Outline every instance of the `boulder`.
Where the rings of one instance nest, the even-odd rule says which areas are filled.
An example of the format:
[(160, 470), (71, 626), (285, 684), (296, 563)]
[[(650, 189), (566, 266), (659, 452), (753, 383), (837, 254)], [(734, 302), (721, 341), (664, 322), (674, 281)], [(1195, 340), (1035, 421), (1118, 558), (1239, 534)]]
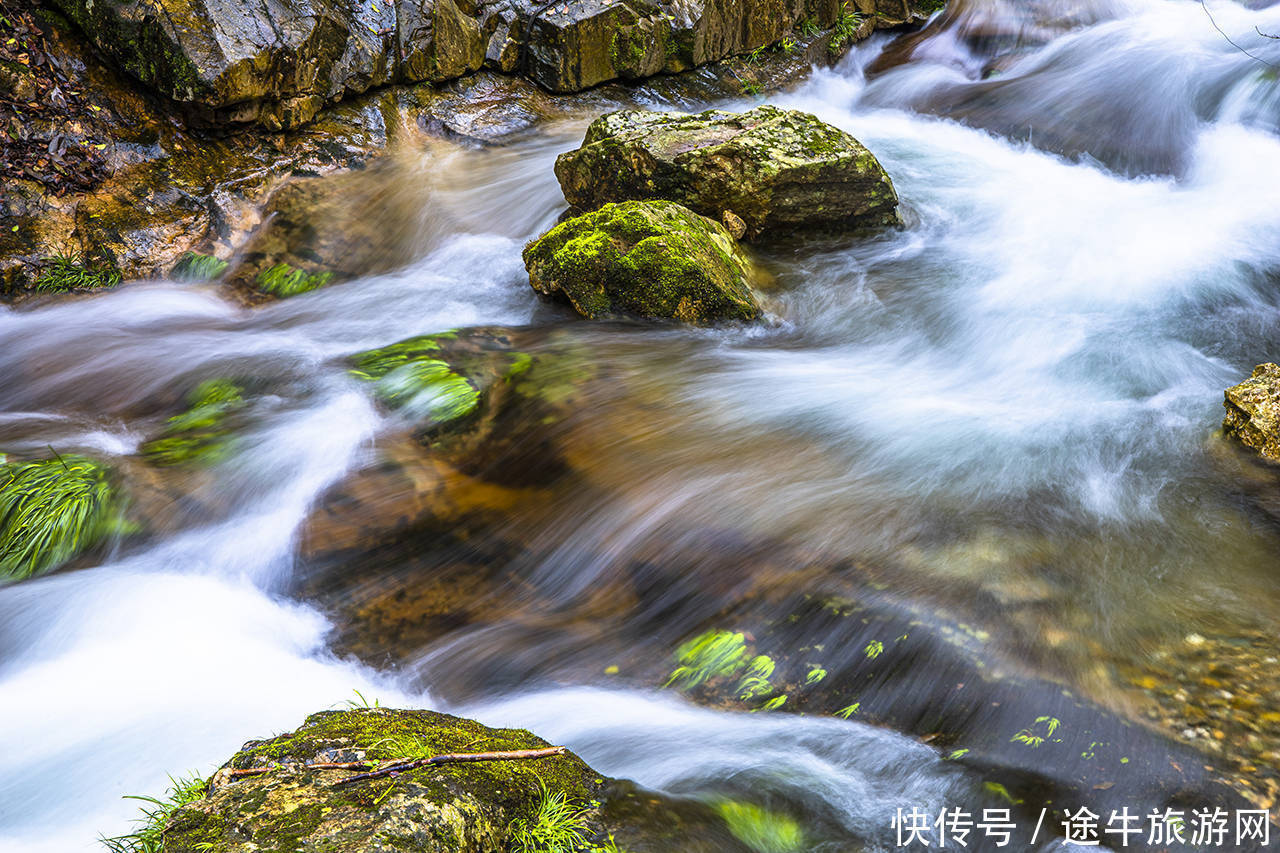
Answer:
[[(397, 710), (375, 707), (315, 713), (296, 731), (267, 740), (249, 742), (206, 782), (191, 780), (175, 784), (177, 808), (152, 812), (159, 851), (166, 853), (247, 853), (259, 850), (324, 850), (330, 853), (391, 853), (409, 849), (426, 853), (485, 853), (541, 849), (549, 819), (539, 816), (540, 807), (559, 802), (561, 841), (581, 850), (625, 849), (638, 852), (666, 850), (747, 852), (714, 809), (706, 805), (674, 801), (600, 775), (569, 751), (544, 757), (451, 763), (407, 769), (395, 775), (335, 784), (383, 761), (463, 753), (549, 750), (552, 745), (525, 730), (489, 728), (473, 721), (424, 710)], [(355, 767), (321, 769), (316, 764), (352, 763)]]
[(694, 115), (628, 109), (601, 116), (591, 124), (581, 147), (558, 157), (554, 168), (568, 203), (589, 210), (610, 202), (659, 198), (677, 202), (705, 216), (732, 221), (726, 211), (745, 222), (747, 239), (812, 227), (880, 227), (899, 223), (898, 200), (892, 182), (874, 155), (852, 136), (806, 113), (765, 105), (742, 114), (713, 110)]
[(1224, 404), (1226, 411), (1223, 427), (1225, 434), (1235, 437), (1267, 459), (1280, 463), (1280, 366), (1272, 362), (1256, 366), (1250, 378), (1226, 390)]
[(722, 320), (754, 320), (762, 313), (748, 286), (751, 265), (724, 226), (670, 201), (628, 201), (606, 205), (591, 213), (569, 219), (526, 246), (523, 255), (533, 288), (542, 294), (563, 296), (580, 314), (588, 318), (617, 315), (675, 319), (696, 324), (706, 324)]

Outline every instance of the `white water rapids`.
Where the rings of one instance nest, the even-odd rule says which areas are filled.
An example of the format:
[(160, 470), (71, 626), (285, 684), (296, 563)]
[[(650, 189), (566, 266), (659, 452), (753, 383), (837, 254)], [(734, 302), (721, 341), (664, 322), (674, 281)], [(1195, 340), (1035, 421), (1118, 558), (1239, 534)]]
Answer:
[[(902, 195), (909, 227), (874, 239), (828, 243), (811, 252), (765, 257), (780, 284), (767, 298), (776, 323), (758, 331), (661, 331), (602, 357), (633, 373), (662, 370), (666, 393), (710, 444), (791, 432), (824, 448), (823, 458), (694, 464), (673, 447), (643, 499), (584, 518), (580, 536), (682, 513), (862, 554), (902, 553), (927, 519), (1090, 532), (1055, 540), (1100, 633), (1124, 638), (1165, 617), (1275, 619), (1276, 531), (1245, 524), (1216, 494), (1207, 443), (1221, 417), (1221, 391), (1280, 354), (1280, 95), (1275, 70), (1232, 47), (1193, 0), (1031, 4), (1018, 11), (992, 1), (966, 7), (1032, 39), (994, 70), (953, 27), (928, 34), (909, 63), (865, 77), (889, 39), (880, 36), (772, 103), (803, 108), (851, 132), (878, 155)], [(216, 488), (236, 510), (93, 568), (0, 587), (0, 852), (69, 853), (96, 849), (96, 835), (123, 832), (137, 808), (121, 794), (162, 792), (169, 774), (212, 770), (245, 740), (295, 728), (304, 716), (364, 693), (392, 706), (440, 707), (398, 676), (335, 657), (325, 649), (326, 617), (280, 594), (293, 568), (296, 531), (317, 495), (363, 459), (384, 418), (335, 359), (412, 335), (474, 324), (529, 324), (541, 316), (519, 260), (522, 243), (548, 226), (562, 207), (550, 162), (580, 140), (588, 114), (523, 143), (487, 151), (430, 152), (418, 174), (433, 208), (423, 227), (424, 258), (408, 268), (248, 311), (221, 299), (214, 288), (142, 281), (96, 297), (0, 312), (0, 351), (42, 370), (6, 377), (0, 389), (0, 435), (9, 451), (51, 444), (122, 456), (143, 438), (121, 418), (99, 414), (99, 400), (139, 400), (218, 367), (252, 362), (304, 391), (281, 399), (242, 453), (216, 469)], [(579, 688), (517, 694), (463, 710), (490, 724), (523, 726), (571, 747), (602, 772), (693, 796), (734, 784), (780, 791), (837, 816), (854, 835), (883, 837), (896, 806), (941, 807), (953, 792), (954, 772), (927, 746), (853, 721), (711, 712), (663, 695)], [(1280, 65), (1280, 44), (1254, 32), (1280, 33), (1280, 8), (1209, 2), (1216, 23), (1249, 51)], [(936, 576), (978, 571), (959, 557), (925, 550), (915, 557)], [(568, 576), (564, 588), (590, 584), (590, 567)]]

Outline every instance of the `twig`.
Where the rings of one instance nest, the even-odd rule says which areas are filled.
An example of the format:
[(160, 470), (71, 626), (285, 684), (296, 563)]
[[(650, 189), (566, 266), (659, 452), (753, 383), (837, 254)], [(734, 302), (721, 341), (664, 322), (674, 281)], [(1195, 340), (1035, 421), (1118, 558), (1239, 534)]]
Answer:
[(1255, 31), (1261, 36), (1270, 39), (1275, 39), (1280, 40), (1280, 35), (1271, 34), (1263, 32), (1259, 27), (1255, 25)]
[[(295, 765), (302, 769), (323, 770), (331, 770), (346, 769), (350, 770), (367, 769), (372, 766), (370, 762), (364, 761), (357, 762), (333, 763), (320, 763)], [(240, 769), (231, 769), (228, 774), (235, 779), (250, 776), (263, 774), (288, 765), (280, 764), (274, 764), (269, 766)]]
[(55, 456), (61, 464), (65, 471), (69, 472), (70, 474), (70, 470), (62, 456), (55, 450), (51, 444), (46, 445), (49, 449)]
[(468, 753), (446, 754), (389, 765), (370, 772), (360, 773), (335, 782), (334, 787), (346, 785), (361, 781), (385, 777), (423, 767), (455, 763), (513, 760), (531, 760), (566, 754), (567, 748), (563, 746), (553, 746), (545, 749), (482, 753)]
[[(1219, 32), (1228, 43), (1247, 56), (1272, 68), (1280, 69), (1277, 65), (1250, 52), (1235, 42), (1217, 23), (1212, 14), (1209, 10), (1204, 0), (1200, 0), (1200, 5), (1205, 12), (1214, 28)], [(1266, 36), (1259, 29), (1259, 34)]]

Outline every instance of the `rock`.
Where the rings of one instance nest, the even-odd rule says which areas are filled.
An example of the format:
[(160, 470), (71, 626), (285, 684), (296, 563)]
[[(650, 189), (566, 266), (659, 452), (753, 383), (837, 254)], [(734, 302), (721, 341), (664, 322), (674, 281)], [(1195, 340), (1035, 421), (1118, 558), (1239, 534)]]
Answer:
[(276, 129), (310, 121), (324, 105), (393, 81), (447, 80), (481, 67), (484, 43), (478, 22), (460, 10), (453, 0), (395, 0), (382, 4), (350, 4), (333, 1), (276, 0), (268, 4), (208, 4), (176, 0), (95, 3), (90, 0), (58, 0), (58, 4), (104, 52), (116, 59), (129, 74), (176, 101), (188, 105), (216, 121), (255, 121)]
[(585, 318), (618, 315), (673, 319), (704, 325), (721, 320), (754, 320), (762, 313), (748, 286), (750, 264), (724, 227), (677, 204), (664, 201), (627, 201), (567, 220), (525, 247), (523, 255), (533, 288), (544, 295), (562, 295)]
[[(388, 83), (453, 80), (487, 65), (496, 70), (524, 75), (552, 92), (577, 92), (614, 79), (632, 80), (684, 70), (772, 44), (803, 22), (806, 30), (834, 25), (841, 16), (841, 5), (833, 0), (694, 0), (678, 3), (647, 0), (581, 0), (572, 4), (546, 4), (538, 0), (502, 0), (489, 6), (469, 0), (387, 0), (383, 3), (347, 3), (336, 0), (278, 0), (255, 4), (199, 3), (188, 0), (123, 0), (107, 3), (90, 0), (56, 0), (57, 5), (130, 75), (213, 122), (257, 122), (276, 129), (308, 123), (325, 105)], [(858, 0), (859, 18), (886, 27), (920, 18), (915, 5), (904, 0)], [(22, 85), (13, 74), (0, 76), (0, 83), (12, 89)]]
[[(711, 806), (672, 800), (598, 774), (571, 752), (542, 758), (446, 764), (341, 786), (332, 783), (357, 771), (312, 769), (309, 764), (424, 757), (449, 753), (539, 750), (552, 745), (525, 730), (489, 728), (473, 721), (425, 710), (394, 710), (377, 707), (315, 713), (295, 732), (245, 744), (207, 783), (187, 783), (187, 802), (172, 812), (159, 835), (161, 853), (193, 853), (198, 850), (238, 853), (261, 850), (324, 850), (333, 853), (388, 853), (410, 849), (424, 853), (494, 853), (516, 849), (515, 833), (536, 823), (537, 808), (550, 798), (561, 798), (580, 813), (566, 824), (573, 849), (601, 849), (614, 837), (619, 848), (640, 853), (663, 850), (747, 852)], [(236, 775), (235, 770), (271, 768), (262, 774)]]
[(1224, 404), (1227, 413), (1223, 423), (1225, 434), (1235, 437), (1267, 459), (1280, 463), (1280, 365), (1268, 363), (1256, 366), (1250, 378), (1226, 390)]
[(585, 209), (630, 199), (662, 198), (675, 201), (705, 215), (718, 218), (728, 209), (745, 222), (747, 238), (811, 227), (874, 227), (899, 224), (898, 201), (892, 182), (872, 153), (848, 134), (804, 112), (762, 106), (742, 114), (713, 110), (695, 115), (626, 110), (602, 116), (590, 125), (582, 146), (557, 158), (555, 171), (569, 204)]
[[(405, 173), (413, 167), (391, 156), (373, 160), (367, 168), (319, 176), (290, 179), (271, 195), (263, 211), (264, 224), (245, 249), (243, 263), (231, 274), (231, 280), (256, 292), (283, 297), (365, 275), (384, 273), (411, 262), (416, 254), (420, 220), (414, 215), (425, 205), (425, 189)], [(273, 281), (291, 278), (297, 286), (276, 287)]]

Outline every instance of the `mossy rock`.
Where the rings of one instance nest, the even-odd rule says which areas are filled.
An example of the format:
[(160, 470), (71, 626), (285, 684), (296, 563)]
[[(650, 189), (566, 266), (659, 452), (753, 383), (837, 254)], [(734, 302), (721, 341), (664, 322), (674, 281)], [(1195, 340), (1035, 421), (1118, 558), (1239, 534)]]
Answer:
[[(670, 801), (600, 775), (571, 752), (538, 759), (446, 764), (341, 786), (333, 783), (357, 771), (319, 770), (307, 766), (318, 763), (372, 761), (453, 753), (534, 750), (552, 746), (526, 730), (490, 728), (470, 720), (430, 711), (370, 708), (315, 713), (296, 731), (264, 741), (249, 742), (210, 779), (204, 796), (173, 811), (160, 835), (160, 853), (226, 853), (318, 851), (329, 853), (392, 853), (411, 849), (423, 853), (498, 853), (511, 850), (512, 828), (532, 819), (544, 795), (559, 796), (583, 810), (577, 851), (597, 850), (613, 834), (620, 848), (636, 852), (676, 849), (666, 845), (674, 827), (689, 851), (745, 851), (711, 807)], [(269, 767), (265, 774), (236, 777), (232, 770)]]
[(631, 199), (667, 199), (719, 221), (728, 211), (745, 221), (747, 239), (808, 228), (856, 228), (881, 227), (900, 223), (897, 195), (890, 179), (874, 155), (850, 135), (803, 112), (765, 105), (741, 114), (713, 110), (694, 115), (633, 110), (610, 113), (592, 122), (580, 149), (560, 155), (554, 168), (568, 203), (584, 210)]
[(1280, 366), (1272, 362), (1256, 366), (1250, 378), (1226, 390), (1224, 404), (1226, 411), (1223, 427), (1225, 433), (1236, 438), (1265, 458), (1274, 462), (1280, 462)]
[(564, 473), (565, 466), (553, 439), (556, 425), (571, 417), (576, 408), (577, 390), (595, 375), (595, 366), (585, 355), (564, 347), (550, 347), (534, 354), (519, 348), (520, 331), (497, 327), (478, 327), (415, 337), (350, 357), (352, 376), (372, 383), (378, 400), (408, 418), (420, 443), (464, 473), (505, 485), (525, 487), (544, 483)]
[(26, 462), (4, 462), (0, 455), (0, 579), (20, 579), (44, 573), (64, 565), (124, 526), (119, 499), (111, 482), (109, 468), (92, 459), (74, 454), (64, 454), (53, 458)]
[(149, 461), (159, 465), (213, 464), (226, 456), (232, 441), (232, 429), (227, 420), (234, 414), (244, 408), (243, 388), (228, 379), (213, 379), (201, 383), (187, 396), (188, 410), (170, 418), (161, 433), (142, 444), (140, 450)]
[(565, 221), (525, 247), (523, 255), (533, 288), (542, 294), (562, 296), (585, 318), (625, 315), (648, 318), (668, 318), (696, 324), (708, 324), (725, 320), (756, 320), (762, 313), (748, 285), (752, 264), (722, 225), (674, 203), (663, 201), (632, 201), (605, 205), (598, 210)]

